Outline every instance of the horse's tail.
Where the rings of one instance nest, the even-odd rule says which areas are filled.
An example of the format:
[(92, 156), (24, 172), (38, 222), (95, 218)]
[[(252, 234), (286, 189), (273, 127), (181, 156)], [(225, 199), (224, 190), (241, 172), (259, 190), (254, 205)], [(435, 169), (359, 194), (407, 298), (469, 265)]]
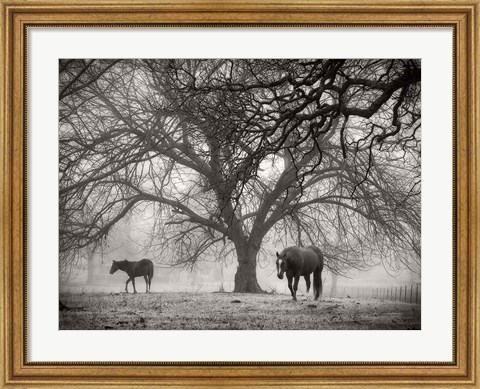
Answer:
[(316, 300), (322, 296), (322, 290), (323, 288), (321, 275), (322, 271), (321, 268), (317, 267), (314, 272), (313, 275), (313, 286), (314, 296), (315, 300)]
[(319, 248), (315, 246), (312, 245), (311, 248), (316, 254), (318, 256), (319, 262), (316, 269), (315, 270), (313, 276), (313, 282), (315, 299), (319, 298), (320, 297), (321, 298), (323, 290), (323, 285), (321, 275), (323, 270), (324, 260), (323, 254)]
[(154, 265), (153, 267), (153, 262), (150, 262), (150, 265), (148, 271), (148, 278), (150, 278), (150, 281), (153, 277), (153, 271)]

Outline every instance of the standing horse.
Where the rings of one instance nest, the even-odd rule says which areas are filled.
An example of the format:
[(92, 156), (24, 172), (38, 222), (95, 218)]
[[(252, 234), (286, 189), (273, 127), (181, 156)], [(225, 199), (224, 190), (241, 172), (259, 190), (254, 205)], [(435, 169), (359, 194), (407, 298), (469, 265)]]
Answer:
[[(323, 255), (319, 248), (313, 245), (305, 248), (301, 248), (296, 246), (287, 247), (280, 253), (276, 253), (277, 258), (276, 263), (278, 279), (283, 279), (284, 272), (287, 274), (288, 286), (291, 292), (294, 301), (297, 301), (296, 294), (298, 287), (298, 283), (301, 275), (305, 278), (308, 293), (311, 285), (310, 276), (313, 272), (313, 287), (315, 301), (322, 295), (322, 282), (321, 275), (323, 268), (324, 260)], [(292, 280), (294, 281), (292, 287)]]
[(146, 293), (150, 292), (151, 280), (153, 277), (154, 270), (154, 266), (152, 261), (148, 259), (143, 259), (139, 261), (130, 261), (126, 260), (122, 261), (113, 261), (112, 266), (110, 270), (110, 274), (114, 274), (117, 270), (121, 270), (126, 272), (129, 277), (126, 282), (125, 290), (128, 294), (128, 284), (131, 280), (134, 289), (134, 293), (137, 293), (135, 286), (135, 277), (139, 277), (143, 276), (145, 280), (146, 284)]

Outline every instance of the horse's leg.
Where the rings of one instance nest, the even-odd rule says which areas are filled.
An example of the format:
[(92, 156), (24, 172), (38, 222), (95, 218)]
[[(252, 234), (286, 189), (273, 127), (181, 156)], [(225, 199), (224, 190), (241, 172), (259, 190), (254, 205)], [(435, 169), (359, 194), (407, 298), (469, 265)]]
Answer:
[(295, 298), (294, 298), (296, 302), (296, 293), (298, 289), (298, 285), (300, 277), (298, 274), (296, 277), (295, 275), (293, 289), (294, 290)]
[(125, 290), (127, 294), (128, 292), (128, 284), (131, 280), (129, 277), (126, 282), (126, 285)]
[(148, 279), (147, 275), (144, 275), (144, 277), (146, 285), (146, 292), (147, 294), (149, 290), (148, 287)]
[(134, 290), (135, 295), (137, 292), (135, 286), (135, 281), (133, 276), (131, 279), (132, 281), (132, 283)]
[(296, 301), (296, 296), (293, 289), (292, 284), (293, 277), (287, 275), (288, 285), (289, 290), (291, 291), (291, 295), (292, 295), (294, 301)]
[(307, 293), (309, 292), (311, 284), (310, 277), (310, 273), (309, 275), (305, 275), (304, 278), (306, 282), (306, 289)]

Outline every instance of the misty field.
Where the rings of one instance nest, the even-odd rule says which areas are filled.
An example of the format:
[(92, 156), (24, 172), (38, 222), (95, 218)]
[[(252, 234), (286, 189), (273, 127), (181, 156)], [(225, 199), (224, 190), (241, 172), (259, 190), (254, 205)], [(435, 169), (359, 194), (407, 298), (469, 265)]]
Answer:
[(297, 302), (293, 302), (289, 296), (276, 294), (193, 293), (164, 293), (138, 294), (112, 293), (72, 294), (60, 294), (60, 301), (68, 308), (59, 311), (59, 329), (64, 330), (296, 330), (410, 330), (420, 329), (420, 305), (399, 302), (349, 298), (325, 298), (317, 302), (310, 296), (300, 295)]

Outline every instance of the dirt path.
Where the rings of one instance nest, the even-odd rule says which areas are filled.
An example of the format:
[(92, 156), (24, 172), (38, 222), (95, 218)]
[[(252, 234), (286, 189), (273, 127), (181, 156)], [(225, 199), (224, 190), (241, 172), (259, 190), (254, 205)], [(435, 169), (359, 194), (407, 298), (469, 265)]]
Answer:
[(70, 309), (59, 311), (60, 329), (97, 330), (101, 329), (130, 330), (212, 330), (216, 329), (229, 330), (348, 330), (393, 330), (420, 329), (420, 306), (397, 302), (362, 299), (342, 299), (326, 298), (319, 302), (313, 301), (311, 296), (300, 296), (297, 303), (292, 302), (289, 296), (268, 294), (262, 295), (223, 293), (153, 293), (145, 294), (62, 294), (59, 299)]

